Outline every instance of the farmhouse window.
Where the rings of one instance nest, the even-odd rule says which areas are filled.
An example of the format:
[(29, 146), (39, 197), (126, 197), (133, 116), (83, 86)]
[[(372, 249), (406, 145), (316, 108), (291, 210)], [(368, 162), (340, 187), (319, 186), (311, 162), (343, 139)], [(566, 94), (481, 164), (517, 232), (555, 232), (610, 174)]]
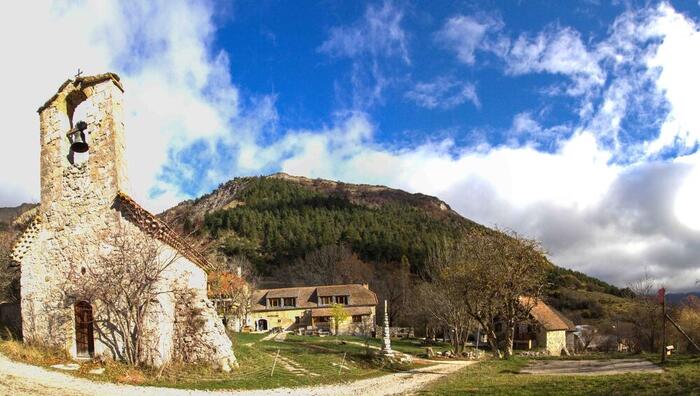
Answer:
[(272, 298), (268, 299), (268, 306), (271, 307), (279, 307), (281, 304), (281, 299), (279, 298)]
[(362, 323), (363, 321), (363, 316), (361, 315), (353, 315), (352, 318), (352, 322), (355, 323)]
[(348, 305), (348, 296), (335, 296), (335, 303), (338, 304), (344, 305)]
[(285, 307), (295, 307), (296, 305), (296, 298), (290, 297), (286, 297), (283, 302)]
[(333, 302), (333, 297), (331, 296), (322, 296), (320, 297), (321, 303), (321, 305), (331, 305)]
[(320, 316), (322, 317), (318, 317), (317, 322), (321, 323), (325, 323), (330, 322), (330, 317), (328, 316)]

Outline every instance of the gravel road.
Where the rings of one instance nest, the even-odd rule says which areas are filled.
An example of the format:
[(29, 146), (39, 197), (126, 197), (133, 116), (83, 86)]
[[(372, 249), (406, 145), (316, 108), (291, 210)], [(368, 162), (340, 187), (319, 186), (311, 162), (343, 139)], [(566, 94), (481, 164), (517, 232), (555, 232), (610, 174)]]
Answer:
[(412, 394), (422, 388), (428, 383), (476, 362), (462, 361), (441, 362), (435, 365), (406, 372), (397, 373), (348, 383), (298, 388), (281, 388), (264, 390), (215, 392), (182, 390), (167, 388), (145, 387), (96, 382), (39, 367), (13, 361), (0, 354), (0, 393), (16, 396), (22, 395), (71, 396), (94, 395), (106, 396), (111, 395), (157, 395), (170, 396), (199, 395), (261, 396), (274, 395), (303, 396), (312, 395), (316, 396), (327, 395), (401, 395)]

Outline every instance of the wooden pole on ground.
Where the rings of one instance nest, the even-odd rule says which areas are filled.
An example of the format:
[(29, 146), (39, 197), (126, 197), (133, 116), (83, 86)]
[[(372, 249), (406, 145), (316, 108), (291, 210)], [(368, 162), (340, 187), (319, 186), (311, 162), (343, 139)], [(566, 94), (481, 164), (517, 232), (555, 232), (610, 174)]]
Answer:
[(668, 321), (670, 321), (673, 326), (695, 347), (698, 352), (700, 352), (700, 348), (674, 320), (667, 314), (666, 313), (666, 317)]
[(664, 363), (666, 360), (666, 315), (665, 292), (665, 288), (662, 287), (658, 292), (658, 297), (660, 300), (662, 307), (662, 335), (661, 356), (661, 363)]
[(280, 351), (280, 349), (278, 349), (274, 360), (271, 372), (271, 376), (272, 378), (275, 368), (277, 359), (278, 359)]
[(343, 356), (343, 357), (340, 367), (339, 365), (339, 370), (338, 374), (340, 375), (342, 368), (343, 368), (346, 357), (347, 352), (345, 352)]

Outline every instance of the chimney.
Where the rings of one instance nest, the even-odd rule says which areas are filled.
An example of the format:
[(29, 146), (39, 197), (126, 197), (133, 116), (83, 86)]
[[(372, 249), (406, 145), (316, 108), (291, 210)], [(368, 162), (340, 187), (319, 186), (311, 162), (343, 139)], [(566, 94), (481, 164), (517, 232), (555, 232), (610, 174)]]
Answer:
[(367, 289), (369, 290), (369, 286), (368, 283), (362, 283), (362, 286)]
[(237, 269), (237, 276), (241, 278), (242, 278), (242, 270), (241, 266), (238, 266)]

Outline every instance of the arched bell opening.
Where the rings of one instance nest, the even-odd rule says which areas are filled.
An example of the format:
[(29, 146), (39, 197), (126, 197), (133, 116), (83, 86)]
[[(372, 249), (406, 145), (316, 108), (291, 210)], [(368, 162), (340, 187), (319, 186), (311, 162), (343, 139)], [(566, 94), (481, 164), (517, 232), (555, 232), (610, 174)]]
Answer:
[(77, 357), (94, 357), (94, 324), (92, 307), (90, 303), (86, 301), (81, 301), (75, 304), (75, 326), (76, 348), (76, 353)]
[(70, 144), (70, 148), (68, 156), (71, 163), (75, 165), (87, 162), (89, 146), (88, 138), (89, 134), (88, 127), (88, 114), (92, 112), (91, 105), (87, 95), (82, 91), (74, 91), (66, 96), (66, 112), (68, 117), (70, 130), (66, 134)]

